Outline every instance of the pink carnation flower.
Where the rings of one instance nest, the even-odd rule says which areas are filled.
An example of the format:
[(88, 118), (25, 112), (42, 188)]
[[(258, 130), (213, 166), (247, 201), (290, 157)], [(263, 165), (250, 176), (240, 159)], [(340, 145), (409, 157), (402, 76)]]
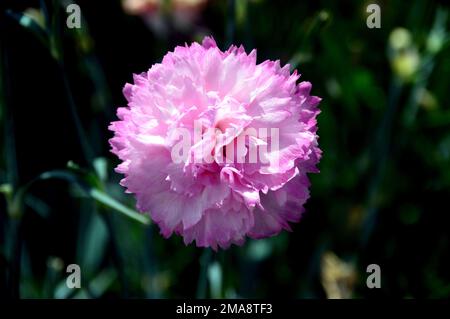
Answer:
[[(136, 196), (138, 209), (149, 214), (159, 226), (165, 238), (174, 233), (182, 235), (186, 244), (195, 240), (199, 247), (226, 248), (231, 244), (243, 244), (245, 237), (260, 238), (276, 235), (283, 229), (290, 230), (289, 222), (298, 222), (304, 209), (303, 205), (309, 197), (309, 181), (306, 173), (318, 171), (316, 167), (321, 155), (318, 143), (316, 115), (320, 98), (310, 95), (311, 86), (309, 82), (296, 83), (300, 76), (295, 72), (290, 75), (289, 66), (280, 67), (279, 61), (266, 61), (257, 65), (255, 49), (247, 55), (243, 47), (232, 46), (223, 53), (212, 38), (206, 37), (201, 45), (197, 43), (176, 48), (164, 57), (162, 63), (153, 65), (148, 72), (134, 76), (134, 84), (126, 84), (123, 91), (129, 106), (119, 108), (117, 113), (120, 120), (112, 123), (109, 128), (116, 134), (110, 141), (113, 151), (123, 162), (115, 169), (125, 175), (120, 184)], [(249, 135), (245, 139), (244, 161), (227, 162), (218, 158), (231, 151), (227, 147), (245, 133), (248, 128), (261, 129), (277, 132), (276, 136)], [(173, 150), (180, 142), (180, 134), (172, 134), (177, 128), (192, 133), (188, 153), (181, 161), (174, 161)], [(217, 134), (199, 141), (194, 139), (195, 127), (199, 122), (203, 131), (213, 128)], [(208, 162), (198, 160), (206, 145), (213, 160)], [(256, 161), (250, 161), (250, 148), (256, 145), (261, 147)], [(237, 155), (231, 155), (236, 161)]]

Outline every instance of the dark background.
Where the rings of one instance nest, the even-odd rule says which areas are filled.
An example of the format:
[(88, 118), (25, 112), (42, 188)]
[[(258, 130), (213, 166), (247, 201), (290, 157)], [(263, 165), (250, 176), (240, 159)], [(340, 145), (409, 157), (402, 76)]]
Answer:
[[(57, 1), (2, 1), (0, 16), (1, 67), (0, 110), (1, 141), (0, 178), (0, 295), (25, 298), (210, 297), (368, 298), (373, 297), (411, 298), (448, 298), (450, 294), (449, 268), (450, 112), (448, 101), (450, 65), (448, 8), (442, 3), (427, 1), (377, 1), (381, 8), (381, 29), (369, 29), (366, 25), (368, 1), (313, 1), (309, 4), (298, 1), (243, 0), (231, 1), (211, 0), (196, 10), (197, 18), (187, 27), (179, 28), (168, 1), (161, 10), (166, 26), (165, 32), (152, 29), (145, 22), (152, 14), (131, 15), (124, 12), (120, 1), (96, 1), (78, 0), (83, 17), (81, 30), (65, 28), (65, 3)], [(298, 69), (303, 79), (313, 82), (312, 94), (322, 97), (319, 131), (323, 159), (319, 165), (321, 173), (312, 176), (311, 196), (301, 223), (293, 225), (293, 232), (258, 241), (248, 240), (244, 245), (216, 253), (183, 244), (179, 236), (164, 240), (155, 225), (145, 226), (118, 213), (113, 203), (100, 203), (88, 195), (90, 189), (100, 189), (110, 198), (133, 208), (135, 200), (117, 184), (121, 177), (113, 171), (119, 160), (110, 154), (108, 124), (115, 119), (115, 110), (126, 103), (122, 93), (123, 84), (132, 81), (132, 74), (144, 72), (176, 46), (200, 40), (211, 33), (223, 50), (231, 43), (243, 44), (247, 51), (257, 47), (259, 62), (278, 59)], [(66, 266), (73, 263), (80, 264), (82, 272), (82, 290), (68, 290), (65, 286)], [(47, 19), (44, 26), (21, 24), (20, 16), (29, 8), (42, 8), (46, 7)], [(373, 263), (381, 265), (381, 289), (368, 289), (366, 267)], [(403, 47), (394, 30), (400, 27), (411, 37)], [(441, 44), (436, 51), (430, 45), (431, 38)], [(42, 177), (43, 172), (52, 172), (50, 178)]]

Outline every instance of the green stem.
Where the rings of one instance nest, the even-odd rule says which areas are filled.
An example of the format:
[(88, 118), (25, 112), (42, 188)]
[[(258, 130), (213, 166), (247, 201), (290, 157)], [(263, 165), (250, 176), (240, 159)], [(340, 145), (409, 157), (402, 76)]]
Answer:
[(8, 98), (8, 82), (7, 78), (8, 70), (8, 58), (5, 45), (3, 41), (1, 41), (0, 54), (0, 105), (4, 129), (4, 149), (7, 180), (13, 189), (17, 186), (18, 180), (18, 175), (14, 128), (14, 123), (12, 111), (7, 108), (6, 102)]
[[(11, 110), (6, 107), (8, 89), (7, 86), (8, 82), (6, 76), (8, 73), (8, 64), (6, 48), (1, 40), (0, 55), (0, 106), (3, 112), (2, 117), (4, 128), (4, 148), (6, 172), (7, 181), (12, 191), (11, 197), (7, 199), (7, 209), (8, 213), (5, 217), (5, 225), (7, 225), (6, 231), (10, 232), (5, 239), (5, 245), (9, 247), (6, 253), (10, 267), (9, 278), (7, 278), (11, 298), (20, 298), (20, 279), (22, 238), (21, 229), (21, 223), (23, 202), (14, 200), (18, 182), (18, 173), (16, 153), (14, 128), (13, 125), (14, 122)], [(0, 244), (3, 244), (3, 238), (0, 238)]]
[(411, 127), (416, 119), (419, 106), (418, 102), (420, 95), (426, 87), (428, 82), (429, 77), (434, 67), (434, 61), (433, 56), (429, 54), (424, 57), (422, 65), (422, 72), (420, 72), (419, 77), (413, 87), (405, 109), (404, 121), (406, 127)]
[(81, 147), (84, 157), (88, 164), (88, 165), (92, 165), (94, 159), (94, 155), (91, 147), (88, 141), (88, 138), (82, 125), (82, 123), (78, 114), (76, 104), (72, 92), (70, 88), (69, 80), (68, 80), (63, 62), (60, 62), (59, 65), (61, 74), (63, 79), (63, 83), (66, 94), (68, 101), (71, 115), (74, 121), (74, 122), (78, 137), (80, 140)]
[(150, 221), (148, 217), (140, 214), (136, 212), (124, 205), (109, 196), (105, 193), (97, 189), (89, 189), (89, 195), (98, 202), (99, 202), (107, 206), (112, 208), (116, 211), (140, 223), (145, 225), (149, 225)]
[(208, 267), (212, 259), (212, 253), (211, 249), (207, 248), (205, 248), (200, 259), (200, 271), (198, 283), (196, 296), (198, 299), (202, 299), (206, 298), (207, 292), (207, 288), (208, 284), (207, 275)]

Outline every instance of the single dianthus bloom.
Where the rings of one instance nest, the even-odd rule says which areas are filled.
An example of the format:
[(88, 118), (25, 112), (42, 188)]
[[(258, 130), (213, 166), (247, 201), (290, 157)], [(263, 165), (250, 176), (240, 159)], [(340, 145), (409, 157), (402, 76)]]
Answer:
[(257, 65), (255, 49), (247, 55), (243, 47), (232, 46), (225, 52), (221, 51), (211, 37), (206, 37), (202, 43), (176, 47), (174, 51), (166, 54), (161, 63), (153, 65), (150, 70), (134, 77), (134, 84), (126, 84), (123, 91), (129, 106), (119, 108), (117, 113), (120, 120), (109, 125), (115, 136), (110, 141), (113, 151), (123, 162), (115, 169), (124, 176), (120, 184), (136, 196), (138, 210), (149, 214), (153, 221), (159, 225), (162, 235), (167, 238), (175, 233), (183, 237), (186, 245), (195, 240), (198, 247), (226, 248), (233, 244), (242, 244), (246, 237), (261, 238), (276, 235), (283, 229), (290, 230), (290, 222), (298, 222), (304, 210), (303, 206), (309, 196), (309, 181), (306, 173), (318, 172), (316, 165), (322, 155), (318, 143), (316, 115), (320, 98), (310, 95), (311, 86), (309, 82), (296, 83), (300, 76), (295, 72), (291, 74), (288, 65), (281, 67), (279, 61), (265, 61)]

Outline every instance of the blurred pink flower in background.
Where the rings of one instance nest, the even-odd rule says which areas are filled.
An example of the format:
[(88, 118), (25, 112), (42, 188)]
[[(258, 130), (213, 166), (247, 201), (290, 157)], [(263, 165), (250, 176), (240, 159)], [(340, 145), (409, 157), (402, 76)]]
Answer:
[[(231, 244), (243, 244), (245, 237), (262, 238), (278, 234), (283, 229), (290, 230), (289, 222), (298, 222), (304, 209), (303, 205), (309, 197), (309, 181), (306, 173), (318, 171), (316, 167), (321, 155), (318, 143), (316, 115), (320, 98), (310, 95), (311, 86), (309, 82), (296, 83), (300, 76), (295, 72), (291, 74), (288, 65), (281, 67), (279, 61), (265, 61), (257, 65), (255, 49), (247, 55), (243, 47), (232, 46), (223, 53), (212, 38), (206, 37), (202, 43), (176, 47), (174, 51), (166, 54), (161, 63), (153, 65), (150, 70), (134, 77), (134, 84), (125, 84), (124, 94), (128, 101), (128, 107), (120, 107), (117, 113), (120, 120), (112, 123), (109, 128), (115, 133), (111, 141), (112, 151), (123, 161), (115, 170), (125, 175), (121, 182), (128, 192), (136, 195), (138, 210), (148, 213), (159, 226), (164, 237), (168, 237), (175, 233), (183, 236), (185, 244), (195, 241), (199, 247), (226, 248)], [(196, 158), (200, 148), (212, 143), (213, 156), (224, 151), (226, 144), (234, 142), (247, 128), (260, 128), (277, 129), (279, 133), (278, 147), (271, 148), (271, 137), (250, 136), (245, 146), (258, 145), (268, 145), (263, 155), (265, 161), (237, 163), (226, 163), (218, 161), (203, 163)], [(172, 150), (179, 140), (179, 136), (170, 133), (179, 128), (194, 131), (194, 123), (200, 121), (205, 129), (214, 128), (223, 135), (220, 143), (215, 139), (203, 139), (197, 143), (193, 143), (187, 158), (183, 163), (175, 163), (171, 157)]]
[(192, 28), (198, 19), (202, 11), (207, 4), (207, 0), (172, 0), (168, 1), (162, 0), (122, 0), (122, 6), (125, 12), (131, 15), (137, 15), (142, 17), (151, 30), (152, 30), (158, 35), (166, 35), (172, 25), (174, 29), (181, 31), (186, 31)]

